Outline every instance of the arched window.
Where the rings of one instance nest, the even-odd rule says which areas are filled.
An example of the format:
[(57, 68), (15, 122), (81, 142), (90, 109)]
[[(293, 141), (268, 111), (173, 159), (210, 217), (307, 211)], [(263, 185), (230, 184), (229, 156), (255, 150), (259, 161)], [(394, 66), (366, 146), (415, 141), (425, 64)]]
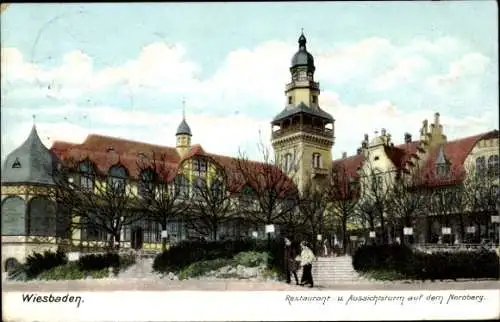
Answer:
[(146, 169), (140, 172), (140, 179), (138, 184), (139, 186), (138, 188), (139, 196), (144, 199), (153, 198), (155, 195), (154, 183), (156, 176), (155, 172), (151, 169)]
[(116, 165), (116, 166), (111, 167), (109, 171), (108, 186), (114, 193), (123, 194), (125, 191), (125, 187), (127, 175), (126, 169), (124, 167)]
[(28, 231), (28, 235), (33, 236), (55, 236), (57, 223), (56, 222), (56, 210), (54, 202), (45, 197), (34, 197), (29, 203)]
[(189, 182), (185, 176), (183, 175), (177, 175), (174, 182), (176, 195), (182, 198), (188, 198), (189, 196)]
[(283, 162), (283, 171), (288, 172), (290, 172), (293, 168), (293, 164), (294, 162), (293, 157), (291, 153), (287, 153), (284, 155)]
[(488, 159), (488, 173), (493, 176), (498, 176), (499, 174), (499, 155), (491, 155)]
[(315, 168), (321, 168), (321, 154), (319, 153), (313, 153), (312, 158), (312, 167)]
[(486, 167), (485, 157), (478, 157), (476, 160), (476, 170), (477, 174), (481, 175), (485, 173)]
[(89, 191), (93, 191), (94, 187), (95, 179), (95, 168), (93, 164), (89, 160), (85, 160), (79, 164), (78, 168), (80, 183), (79, 181), (80, 185), (81, 188)]
[(19, 236), (25, 235), (26, 230), (25, 211), (25, 203), (23, 199), (17, 196), (13, 196), (11, 197), (7, 197), (2, 203), (1, 211), (2, 223), (2, 235), (6, 235)]

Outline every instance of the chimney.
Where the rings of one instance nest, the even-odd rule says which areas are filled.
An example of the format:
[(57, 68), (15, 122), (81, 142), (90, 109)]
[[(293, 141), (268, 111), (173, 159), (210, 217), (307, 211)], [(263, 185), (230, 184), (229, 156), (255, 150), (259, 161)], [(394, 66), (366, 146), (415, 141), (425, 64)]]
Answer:
[(342, 152), (342, 157), (344, 160), (347, 156), (347, 152)]
[(386, 136), (387, 132), (385, 128), (382, 128), (381, 130), (381, 134), (382, 136)]
[(362, 151), (362, 148), (358, 148), (357, 151), (357, 155), (360, 155)]
[(405, 133), (404, 138), (405, 143), (410, 143), (412, 141), (412, 137), (410, 133), (406, 132), (408, 133)]

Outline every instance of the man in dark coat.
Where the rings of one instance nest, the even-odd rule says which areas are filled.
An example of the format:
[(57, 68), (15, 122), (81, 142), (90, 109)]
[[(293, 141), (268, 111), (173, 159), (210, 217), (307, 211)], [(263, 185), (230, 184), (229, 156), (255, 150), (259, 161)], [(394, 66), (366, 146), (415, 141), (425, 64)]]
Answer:
[(288, 238), (285, 238), (284, 264), (285, 268), (286, 276), (286, 283), (290, 284), (291, 282), (291, 275), (293, 274), (295, 280), (297, 285), (299, 284), (297, 273), (298, 268), (298, 262), (296, 261), (296, 257), (297, 253), (293, 247), (292, 243), (291, 242)]

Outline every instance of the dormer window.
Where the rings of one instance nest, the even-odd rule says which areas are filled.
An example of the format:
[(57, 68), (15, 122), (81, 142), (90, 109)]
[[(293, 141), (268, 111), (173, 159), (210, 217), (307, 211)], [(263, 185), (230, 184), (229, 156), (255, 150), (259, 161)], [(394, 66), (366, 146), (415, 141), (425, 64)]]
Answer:
[(80, 186), (82, 189), (92, 191), (94, 186), (94, 183), (95, 173), (93, 165), (90, 161), (87, 160), (80, 163), (78, 169), (79, 174), (80, 172)]
[(313, 153), (312, 158), (312, 167), (315, 168), (321, 168), (321, 154), (319, 153)]
[(450, 165), (444, 153), (444, 150), (442, 146), (441, 146), (436, 160), (435, 167), (436, 174), (438, 178), (442, 178), (448, 176), (449, 172)]
[(379, 156), (375, 156), (374, 158), (374, 162), (375, 161), (379, 160)]
[(18, 157), (16, 157), (16, 158), (13, 164), (12, 163), (12, 168), (21, 168), (21, 164)]
[(436, 174), (438, 178), (443, 178), (447, 176), (448, 176), (449, 172), (449, 165), (445, 163), (446, 164), (437, 164), (436, 167)]
[(123, 194), (125, 191), (126, 180), (127, 176), (126, 169), (120, 166), (114, 166), (110, 169), (109, 174), (108, 184), (110, 189), (115, 193), (119, 194)]

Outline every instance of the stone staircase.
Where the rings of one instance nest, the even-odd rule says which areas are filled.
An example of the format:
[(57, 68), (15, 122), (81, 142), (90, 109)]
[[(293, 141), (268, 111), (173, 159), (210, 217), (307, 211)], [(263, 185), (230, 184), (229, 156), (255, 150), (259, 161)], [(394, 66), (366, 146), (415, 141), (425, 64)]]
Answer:
[(136, 263), (131, 266), (126, 270), (119, 274), (119, 278), (145, 279), (148, 278), (158, 278), (157, 274), (153, 273), (152, 266), (153, 262), (153, 258), (138, 258)]
[(340, 256), (338, 257), (318, 257), (316, 261), (313, 263), (312, 272), (314, 281), (316, 285), (331, 285), (341, 283), (353, 283), (365, 281), (367, 280), (360, 276), (352, 267), (352, 256)]

